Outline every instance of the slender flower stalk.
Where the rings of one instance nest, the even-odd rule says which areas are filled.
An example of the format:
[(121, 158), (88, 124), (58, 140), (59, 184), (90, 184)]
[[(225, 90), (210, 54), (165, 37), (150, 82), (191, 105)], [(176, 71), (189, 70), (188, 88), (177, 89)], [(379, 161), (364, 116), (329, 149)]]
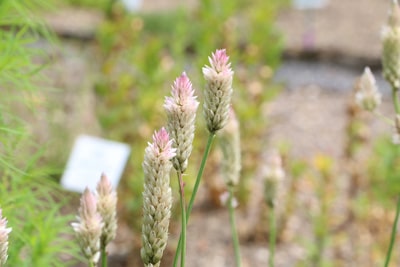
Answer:
[[(188, 224), (191, 212), (193, 208), (195, 197), (197, 193), (204, 170), (208, 156), (210, 152), (211, 148), (215, 135), (215, 134), (210, 133), (208, 137), (206, 146), (202, 159), (193, 190), (187, 209), (186, 214), (186, 224)], [(182, 248), (182, 235), (180, 235), (174, 259), (173, 266), (176, 267), (177, 265), (178, 260), (178, 256)]]
[[(382, 32), (382, 37), (383, 49), (382, 56), (383, 74), (387, 81), (391, 84), (392, 90), (392, 99), (396, 115), (395, 123), (396, 129), (395, 137), (398, 137), (398, 117), (400, 113), (399, 91), (400, 85), (400, 7), (397, 0), (393, 0), (392, 2), (387, 25), (384, 26)], [(398, 196), (398, 200), (396, 208), (396, 213), (391, 233), (390, 242), (385, 261), (385, 267), (389, 267), (392, 252), (394, 245), (400, 211), (400, 196)]]
[[(203, 67), (203, 74), (206, 81), (204, 96), (205, 97), (203, 106), (205, 119), (209, 133), (205, 149), (192, 193), (186, 212), (186, 223), (187, 225), (191, 213), (206, 163), (216, 132), (224, 127), (228, 121), (229, 115), (229, 110), (231, 105), (233, 72), (230, 66), (229, 58), (226, 53), (225, 48), (220, 50), (216, 50), (209, 59), (210, 66)], [(173, 266), (177, 267), (177, 259), (182, 247), (182, 236), (181, 234), (178, 244), (174, 260)]]
[(228, 121), (233, 89), (232, 88), (233, 72), (230, 66), (229, 57), (226, 53), (225, 48), (220, 50), (216, 50), (209, 59), (210, 66), (206, 66), (202, 69), (204, 77), (206, 81), (206, 87), (204, 91), (204, 115), (207, 123), (207, 127), (210, 133), (215, 133), (226, 125)]
[(236, 117), (234, 110), (230, 108), (228, 124), (221, 131), (220, 140), (220, 144), (223, 154), (222, 168), (224, 177), (225, 184), (229, 187), (229, 186), (234, 187), (238, 185), (240, 176), (241, 164), (241, 158), (240, 137), (239, 122)]
[(222, 168), (223, 172), (224, 180), (228, 188), (229, 195), (227, 204), (229, 213), (232, 238), (234, 248), (236, 265), (239, 267), (241, 266), (241, 259), (239, 241), (235, 220), (235, 211), (233, 203), (234, 199), (234, 188), (238, 185), (240, 176), (241, 164), (240, 134), (239, 127), (239, 123), (234, 112), (232, 108), (230, 109), (229, 118), (227, 124), (221, 131), (220, 139), (220, 143), (223, 154)]
[(111, 184), (109, 180), (105, 174), (102, 174), (99, 182), (96, 189), (97, 193), (97, 207), (98, 211), (102, 218), (104, 224), (102, 230), (100, 241), (101, 245), (101, 259), (102, 267), (107, 266), (107, 257), (106, 248), (109, 243), (114, 239), (116, 235), (117, 225), (116, 210), (117, 200), (117, 194), (113, 189)]
[(235, 258), (236, 265), (237, 267), (241, 267), (241, 259), (240, 246), (239, 239), (237, 231), (235, 216), (235, 202), (233, 190), (235, 189), (231, 186), (229, 186), (229, 193), (228, 204), (229, 218), (231, 230), (232, 239), (233, 243)]
[(184, 191), (183, 173), (185, 172), (188, 164), (188, 159), (191, 153), (194, 136), (196, 113), (199, 103), (194, 95), (194, 91), (191, 83), (185, 72), (176, 79), (172, 87), (171, 97), (166, 97), (164, 106), (168, 119), (167, 129), (171, 136), (173, 146), (176, 150), (176, 155), (172, 160), (174, 168), (177, 172), (178, 181), (179, 185), (181, 213), (182, 222), (181, 223), (181, 230), (182, 246), (181, 250), (177, 250), (176, 254), (181, 253), (181, 266), (185, 266), (186, 242), (186, 207)]
[(164, 128), (153, 134), (153, 143), (149, 143), (145, 151), (143, 166), (144, 174), (143, 209), (142, 242), (141, 256), (144, 263), (145, 267), (155, 267), (160, 266), (162, 255), (167, 243), (168, 235), (168, 230), (171, 213), (172, 197), (169, 174), (172, 167), (171, 159), (176, 155), (168, 133)]
[(265, 200), (269, 208), (270, 229), (269, 244), (269, 249), (270, 253), (269, 260), (269, 267), (273, 267), (275, 264), (274, 258), (275, 254), (276, 236), (276, 206), (275, 208), (277, 189), (278, 184), (284, 177), (284, 172), (282, 168), (282, 160), (280, 156), (277, 151), (273, 151), (267, 156), (263, 172), (265, 179), (264, 190), (265, 190), (264, 194)]
[(269, 241), (269, 249), (270, 253), (269, 260), (269, 267), (274, 267), (275, 265), (275, 255), (276, 235), (276, 213), (275, 208), (274, 206), (270, 206), (269, 221), (270, 230)]
[(187, 226), (186, 219), (186, 203), (184, 193), (184, 185), (182, 177), (183, 173), (177, 172), (179, 185), (180, 194), (180, 198), (181, 218), (181, 231), (180, 240), (182, 245), (179, 251), (178, 250), (176, 251), (177, 255), (181, 254), (180, 260), (181, 267), (185, 266), (186, 246), (186, 230)]
[(2, 211), (0, 208), (0, 267), (1, 267), (5, 266), (8, 256), (8, 247), (9, 243), (8, 242), (8, 238), (9, 234), (12, 230), (11, 228), (7, 228), (7, 224), (8, 222), (6, 218), (2, 217)]
[(77, 240), (85, 257), (89, 260), (89, 266), (95, 266), (99, 260), (100, 256), (100, 239), (102, 232), (103, 223), (100, 215), (97, 210), (97, 202), (96, 198), (90, 190), (86, 188), (81, 198), (79, 212), (78, 221), (71, 224), (75, 232)]
[(392, 226), (392, 231), (391, 235), (390, 242), (387, 254), (385, 261), (385, 267), (388, 267), (390, 262), (391, 256), (395, 241), (395, 239), (397, 232), (397, 228), (400, 212), (400, 197), (398, 197), (396, 209), (396, 213), (394, 222)]
[(382, 57), (383, 74), (385, 78), (391, 85), (394, 91), (398, 91), (400, 86), (400, 8), (397, 0), (393, 0), (391, 6), (389, 13), (388, 22), (383, 28), (381, 33), (383, 46)]

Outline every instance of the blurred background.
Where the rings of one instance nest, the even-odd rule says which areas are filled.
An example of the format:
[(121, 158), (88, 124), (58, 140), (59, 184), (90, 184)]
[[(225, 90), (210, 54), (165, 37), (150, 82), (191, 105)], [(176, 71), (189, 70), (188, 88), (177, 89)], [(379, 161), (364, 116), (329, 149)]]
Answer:
[[(56, 181), (60, 179), (74, 141), (79, 134), (88, 134), (126, 143), (131, 146), (132, 153), (118, 188), (119, 202), (118, 206), (119, 228), (116, 240), (110, 248), (110, 266), (141, 266), (140, 253), (143, 176), (141, 167), (144, 150), (154, 130), (166, 124), (162, 104), (175, 78), (185, 71), (192, 81), (201, 103), (204, 84), (200, 68), (208, 63), (208, 56), (217, 49), (226, 48), (235, 72), (233, 105), (240, 119), (243, 163), (240, 186), (236, 193), (239, 204), (237, 217), (243, 256), (243, 266), (254, 267), (268, 266), (268, 209), (263, 200), (263, 167), (269, 151), (278, 150), (283, 158), (286, 177), (280, 186), (277, 202), (279, 232), (275, 266), (382, 266), (388, 246), (396, 200), (400, 187), (398, 176), (400, 150), (390, 142), (393, 129), (381, 119), (359, 109), (353, 102), (355, 82), (366, 66), (370, 66), (384, 95), (380, 112), (393, 118), (388, 84), (382, 79), (380, 58), (381, 50), (380, 30), (386, 21), (390, 1), (366, 0), (349, 1), (341, 0), (248, 0), (192, 0), (188, 1), (128, 0), (36, 0), (30, 2), (20, 1), (21, 5), (28, 5), (30, 12), (25, 15), (35, 17), (34, 29), (46, 29), (26, 33), (34, 39), (27, 46), (36, 52), (31, 63), (40, 66), (40, 78), (32, 80), (38, 90), (26, 92), (7, 90), (7, 96), (15, 96), (17, 104), (24, 99), (30, 104), (10, 106), (10, 111), (26, 120), (33, 142), (46, 147), (38, 164), (52, 167), (50, 177)], [(220, 204), (220, 195), (226, 191), (220, 171), (221, 154), (217, 139), (206, 169), (201, 189), (188, 230), (187, 266), (234, 266), (233, 249), (231, 245), (227, 210)], [(190, 159), (186, 184), (187, 196), (193, 185), (207, 137), (201, 110), (199, 110), (194, 150)], [(170, 266), (179, 235), (179, 215), (172, 220), (170, 239), (162, 266)], [(72, 193), (65, 212), (76, 212), (79, 196)], [(392, 266), (400, 266), (398, 248), (393, 255)], [(179, 199), (175, 189), (174, 201)], [(176, 205), (174, 215), (179, 211)]]

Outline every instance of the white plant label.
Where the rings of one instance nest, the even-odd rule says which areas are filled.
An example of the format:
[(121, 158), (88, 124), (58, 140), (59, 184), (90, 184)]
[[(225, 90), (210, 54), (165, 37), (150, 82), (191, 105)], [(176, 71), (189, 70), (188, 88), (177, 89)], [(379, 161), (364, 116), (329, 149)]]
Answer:
[(142, 0), (122, 0), (123, 3), (127, 10), (131, 12), (135, 12), (140, 10), (142, 4)]
[(76, 140), (71, 153), (61, 180), (62, 187), (68, 190), (82, 193), (86, 187), (94, 191), (100, 178), (103, 172), (109, 179), (114, 188), (117, 188), (120, 179), (130, 154), (130, 147), (126, 144), (86, 135), (81, 135)]
[(324, 7), (328, 4), (328, 0), (293, 0), (293, 4), (295, 8), (300, 9), (319, 9)]

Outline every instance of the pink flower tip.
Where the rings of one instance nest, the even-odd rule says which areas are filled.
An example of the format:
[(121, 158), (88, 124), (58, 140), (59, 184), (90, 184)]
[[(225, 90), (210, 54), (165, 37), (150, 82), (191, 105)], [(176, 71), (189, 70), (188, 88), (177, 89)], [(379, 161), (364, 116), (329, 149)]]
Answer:
[(96, 198), (92, 192), (87, 188), (86, 188), (83, 193), (81, 201), (81, 205), (82, 213), (88, 216), (93, 216), (97, 211), (97, 202)]
[(176, 91), (180, 92), (181, 94), (183, 93), (190, 94), (192, 90), (192, 84), (185, 72), (183, 72), (175, 81), (173, 87), (173, 92)]
[(168, 145), (169, 139), (169, 135), (167, 131), (163, 126), (159, 131), (154, 133), (153, 137), (153, 141), (158, 147), (163, 148)]
[(172, 147), (172, 140), (171, 140), (167, 131), (163, 126), (159, 131), (154, 133), (153, 138), (153, 144), (151, 144), (152, 148), (156, 154), (159, 154), (168, 159), (168, 160), (172, 158), (176, 155), (175, 151), (177, 150), (173, 148)]
[(217, 49), (215, 53), (212, 53), (212, 57), (208, 59), (212, 67), (218, 72), (223, 72), (229, 70), (230, 67), (229, 58), (226, 53), (226, 49)]
[(101, 178), (98, 184), (97, 183), (97, 188), (96, 188), (99, 193), (104, 195), (110, 192), (112, 192), (112, 185), (110, 181), (107, 176), (103, 173), (101, 174)]
[(192, 87), (192, 83), (184, 71), (178, 78), (176, 78), (172, 87), (172, 95), (173, 97), (169, 100), (179, 102), (180, 105), (181, 104), (186, 104), (184, 103), (180, 103), (180, 102), (184, 102), (189, 100), (193, 97), (194, 91)]

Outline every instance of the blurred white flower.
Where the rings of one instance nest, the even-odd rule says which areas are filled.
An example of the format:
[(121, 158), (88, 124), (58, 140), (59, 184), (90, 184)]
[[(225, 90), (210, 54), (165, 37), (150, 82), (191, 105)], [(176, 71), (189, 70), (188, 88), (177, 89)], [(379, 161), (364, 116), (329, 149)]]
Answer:
[(377, 87), (375, 78), (370, 69), (366, 67), (357, 85), (357, 91), (355, 95), (355, 100), (357, 105), (364, 109), (368, 111), (374, 111), (381, 103), (381, 99), (382, 97)]

